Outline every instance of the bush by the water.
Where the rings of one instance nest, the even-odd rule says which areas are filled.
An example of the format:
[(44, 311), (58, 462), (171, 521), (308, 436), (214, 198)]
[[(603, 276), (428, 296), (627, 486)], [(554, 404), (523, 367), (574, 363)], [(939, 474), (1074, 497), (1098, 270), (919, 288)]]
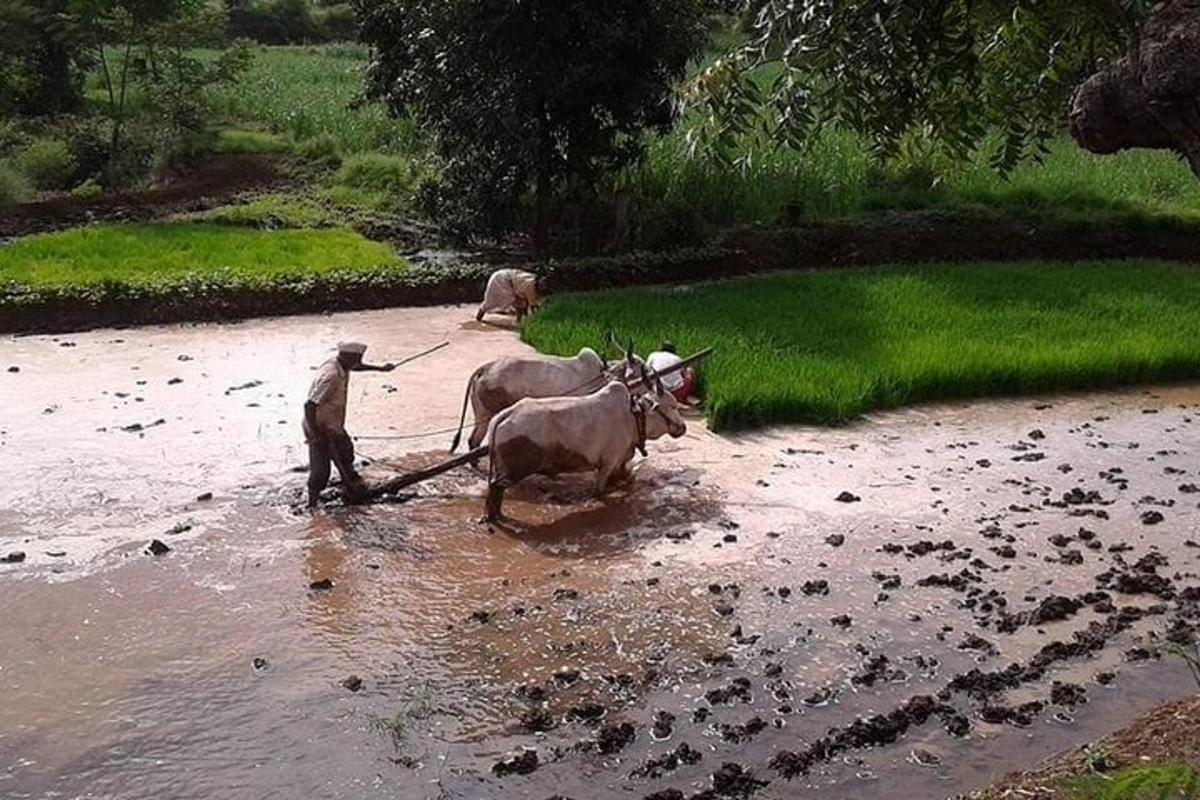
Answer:
[(419, 164), (410, 158), (379, 153), (363, 153), (345, 159), (335, 177), (334, 183), (324, 192), (330, 199), (342, 205), (384, 210), (402, 208), (408, 204), (423, 173)]
[(325, 131), (296, 144), (295, 153), (310, 164), (326, 164), (335, 166), (341, 163), (342, 158), (341, 151), (337, 141), (332, 135)]
[(583, 346), (600, 346), (608, 329), (633, 338), (642, 354), (667, 338), (689, 353), (711, 345), (716, 352), (701, 372), (707, 412), (715, 428), (730, 428), (792, 422), (841, 422), (873, 409), (937, 399), (1064, 390), (1200, 376), (1200, 274), (1194, 267), (1152, 262), (1099, 262), (1095, 263), (947, 264), (925, 267), (860, 269), (744, 279), (725, 283), (669, 288), (623, 290), (552, 298), (522, 329), (525, 339), (545, 352), (572, 354)]
[(232, 128), (226, 128), (218, 131), (212, 148), (214, 152), (222, 154), (249, 153), (285, 153), (291, 151), (291, 144), (278, 135), (261, 131)]
[(66, 143), (56, 139), (38, 139), (30, 144), (16, 156), (16, 165), (27, 178), (36, 190), (43, 191), (62, 190), (70, 187), (78, 166), (74, 155)]
[(0, 160), (0, 208), (14, 204), (25, 200), (30, 191), (29, 183), (23, 174), (8, 162)]

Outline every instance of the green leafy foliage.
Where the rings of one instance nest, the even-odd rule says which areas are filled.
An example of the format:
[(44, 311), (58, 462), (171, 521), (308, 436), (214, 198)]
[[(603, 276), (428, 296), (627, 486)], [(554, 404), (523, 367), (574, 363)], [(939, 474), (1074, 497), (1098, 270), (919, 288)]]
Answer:
[(802, 150), (820, 129), (836, 125), (865, 135), (880, 158), (896, 154), (904, 135), (915, 130), (955, 159), (969, 158), (994, 130), (1002, 131), (1000, 146), (991, 151), (992, 165), (1006, 172), (1025, 157), (1041, 155), (1044, 143), (1063, 129), (1065, 103), (1072, 89), (1103, 60), (1119, 56), (1152, 7), (1150, 0), (1020, 0), (1016, 2), (955, 0), (856, 0), (852, 2), (751, 0), (745, 16), (748, 32), (743, 44), (699, 74), (689, 86), (689, 98), (705, 113), (699, 131), (729, 148), (739, 134), (756, 129)]
[(227, 30), (230, 37), (244, 37), (261, 43), (274, 45), (310, 43), (351, 40), (355, 38), (357, 23), (352, 9), (346, 2), (316, 7), (311, 0), (225, 0), (229, 11)]
[(51, 115), (75, 111), (80, 105), (83, 76), (89, 65), (86, 55), (80, 45), (75, 21), (69, 12), (71, 3), (67, 0), (0, 0), (0, 114)]
[(534, 194), (539, 232), (547, 224), (554, 196), (566, 190), (585, 191), (603, 171), (631, 162), (640, 154), (644, 130), (667, 130), (674, 118), (670, 92), (704, 41), (704, 4), (698, 0), (534, 0), (525, 3), (517, 0), (388, 0), (360, 5), (364, 39), (377, 50), (369, 71), (370, 91), (399, 115), (410, 115), (433, 136), (443, 160), (443, 181), (436, 214), (462, 229), (498, 232), (513, 227), (524, 196)]
[(29, 195), (31, 188), (25, 176), (8, 161), (0, 161), (0, 209), (25, 200)]
[(349, 157), (342, 164), (331, 185), (323, 191), (323, 195), (336, 203), (347, 206), (381, 210), (401, 209), (409, 205), (414, 190), (423, 175), (423, 170), (417, 161), (408, 157), (374, 153), (365, 153)]
[(66, 189), (70, 186), (77, 170), (77, 163), (73, 154), (65, 142), (54, 139), (40, 139), (34, 141), (16, 156), (16, 166), (28, 179), (35, 189), (42, 191)]
[(1166, 763), (1141, 765), (1130, 767), (1112, 776), (1095, 776), (1070, 782), (1071, 800), (1195, 800), (1200, 797), (1200, 773), (1186, 763)]
[(641, 352), (668, 338), (688, 353), (711, 345), (716, 352), (700, 372), (707, 413), (716, 429), (794, 422), (841, 422), (871, 410), (937, 399), (1084, 388), (1200, 376), (1200, 277), (1193, 267), (1150, 262), (1094, 262), (1090, 263), (947, 264), (925, 267), (857, 269), (748, 279), (687, 287), (631, 289), (551, 298), (544, 309), (525, 323), (522, 336), (544, 352), (567, 354), (602, 341), (607, 329), (633, 338)]
[(341, 163), (342, 157), (340, 148), (336, 139), (330, 133), (322, 132), (299, 143), (295, 149), (296, 153), (308, 163), (327, 164), (336, 166)]
[(137, 175), (144, 159), (131, 159), (124, 137), (132, 132), (150, 144), (160, 161), (168, 162), (191, 157), (210, 120), (212, 87), (232, 83), (249, 65), (250, 51), (241, 43), (207, 54), (195, 48), (222, 43), (225, 13), (205, 0), (71, 0), (87, 49), (98, 66), (101, 86), (98, 100), (109, 123), (109, 143), (104, 178), (109, 187), (119, 187)]

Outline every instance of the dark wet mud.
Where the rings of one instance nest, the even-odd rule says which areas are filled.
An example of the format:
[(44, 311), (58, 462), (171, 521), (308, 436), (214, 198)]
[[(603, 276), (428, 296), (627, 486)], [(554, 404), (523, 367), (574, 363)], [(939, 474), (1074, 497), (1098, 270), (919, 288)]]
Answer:
[[(0, 341), (0, 387), (11, 412), (0, 427), (0, 639), (0, 796), (219, 796), (632, 798), (949, 796), (1116, 728), (1157, 702), (1195, 690), (1183, 665), (1156, 655), (1159, 642), (1188, 637), (1200, 618), (1200, 552), (1195, 465), (1200, 388), (1174, 387), (1086, 396), (942, 405), (880, 415), (840, 430), (793, 428), (733, 438), (711, 436), (696, 420), (685, 439), (657, 444), (628, 488), (596, 500), (586, 478), (534, 481), (510, 493), (514, 532), (480, 525), (482, 476), (467, 469), (420, 486), (408, 502), (297, 515), (292, 508), (304, 481), (297, 409), (326, 345), (351, 335), (372, 342), (371, 358), (394, 359), (449, 337), (451, 348), (390, 376), (354, 375), (349, 429), (364, 437), (408, 436), (453, 426), (469, 370), (485, 358), (522, 349), (510, 332), (467, 323), (471, 309), (426, 309)], [(439, 460), (450, 434), (421, 438), (361, 438), (374, 478)]]

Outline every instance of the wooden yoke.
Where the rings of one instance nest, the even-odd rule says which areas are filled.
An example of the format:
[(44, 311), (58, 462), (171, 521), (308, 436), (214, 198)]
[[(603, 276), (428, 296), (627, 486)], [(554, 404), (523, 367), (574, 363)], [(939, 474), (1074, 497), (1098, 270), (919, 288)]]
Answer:
[[(686, 358), (682, 359), (679, 363), (660, 371), (651, 371), (650, 377), (653, 379), (678, 372), (694, 364), (701, 362), (714, 352), (713, 347), (708, 347)], [(645, 381), (641, 377), (627, 384), (631, 392), (644, 389), (648, 390), (650, 387), (645, 385)]]

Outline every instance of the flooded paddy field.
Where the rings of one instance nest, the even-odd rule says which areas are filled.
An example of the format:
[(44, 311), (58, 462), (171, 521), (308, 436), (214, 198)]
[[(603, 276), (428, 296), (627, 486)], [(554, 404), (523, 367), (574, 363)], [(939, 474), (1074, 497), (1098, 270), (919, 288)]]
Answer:
[[(506, 508), (520, 529), (505, 532), (480, 523), (484, 477), (466, 468), (420, 486), (406, 503), (298, 513), (306, 456), (298, 420), (312, 370), (343, 337), (369, 341), (368, 361), (394, 360), (448, 338), (451, 347), (388, 375), (353, 375), (348, 426), (376, 478), (443, 458), (471, 369), (491, 357), (525, 350), (510, 331), (473, 323), (473, 310), (444, 307), (0, 340), (0, 558), (23, 553), (0, 566), (0, 797), (101, 797), (588, 798), (953, 796), (1119, 727), (1155, 704), (1196, 690), (1182, 662), (1156, 656), (1160, 641), (1182, 637), (1200, 621), (1199, 386), (1173, 386), (1084, 395), (945, 404), (875, 415), (842, 429), (796, 427), (717, 437), (694, 418), (684, 439), (652, 443), (630, 486), (597, 500), (586, 477), (533, 481), (511, 492)], [(156, 538), (170, 549), (157, 557), (146, 551)]]

